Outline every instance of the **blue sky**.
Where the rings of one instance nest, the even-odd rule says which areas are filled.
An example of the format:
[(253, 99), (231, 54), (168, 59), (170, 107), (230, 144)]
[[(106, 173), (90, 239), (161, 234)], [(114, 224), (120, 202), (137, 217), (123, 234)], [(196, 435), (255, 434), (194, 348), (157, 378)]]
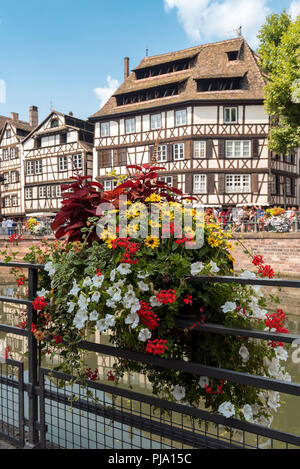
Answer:
[[(8, 2), (1, 1), (0, 15), (1, 66), (0, 71), (0, 115), (9, 115), (11, 111), (18, 112), (22, 120), (28, 120), (28, 109), (30, 105), (38, 105), (40, 114), (40, 119), (44, 119), (50, 110), (51, 102), (53, 108), (62, 112), (72, 111), (76, 117), (86, 118), (98, 110), (101, 103), (123, 79), (123, 57), (129, 55), (131, 68), (135, 67), (144, 55), (148, 46), (150, 55), (186, 48), (198, 44), (220, 40), (235, 36), (233, 30), (242, 24), (244, 35), (253, 47), (256, 47), (255, 36), (266, 15), (271, 12), (281, 12), (283, 8), (289, 9), (294, 15), (300, 13), (300, 0), (106, 0), (35, 0)], [(3, 102), (3, 87), (4, 82), (6, 86), (5, 102)]]

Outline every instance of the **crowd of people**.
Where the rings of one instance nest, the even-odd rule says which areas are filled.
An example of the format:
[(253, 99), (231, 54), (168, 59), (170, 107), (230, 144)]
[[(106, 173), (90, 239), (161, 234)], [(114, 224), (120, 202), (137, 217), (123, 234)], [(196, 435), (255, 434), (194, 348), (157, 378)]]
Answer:
[[(285, 209), (281, 207), (272, 207), (274, 208), (259, 206), (243, 206), (239, 207), (207, 208), (205, 212), (206, 219), (212, 219), (220, 224), (225, 231), (231, 229), (236, 232), (246, 232), (269, 231), (274, 231), (273, 227), (279, 219), (284, 223), (285, 229), (281, 231), (300, 231), (300, 207), (289, 207)], [(271, 220), (274, 224), (270, 223)]]

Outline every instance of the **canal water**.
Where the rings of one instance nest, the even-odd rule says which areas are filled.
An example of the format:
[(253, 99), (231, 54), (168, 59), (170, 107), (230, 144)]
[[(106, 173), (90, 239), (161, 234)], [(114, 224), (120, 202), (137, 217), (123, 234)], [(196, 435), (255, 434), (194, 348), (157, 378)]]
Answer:
[[(63, 406), (58, 405), (45, 410), (49, 416), (48, 426), (52, 441), (56, 444), (65, 447), (87, 447), (94, 448), (105, 447), (118, 448), (118, 441), (120, 448), (140, 447), (157, 449), (163, 447), (168, 449), (168, 443), (164, 444), (150, 440), (146, 433), (131, 429), (124, 432), (123, 428), (107, 424), (107, 420), (97, 418), (91, 423), (89, 418), (84, 413), (71, 411), (69, 415)], [(272, 428), (300, 435), (300, 413), (299, 398), (282, 394), (283, 404), (275, 415)], [(279, 291), (273, 287), (266, 290), (273, 295), (279, 295), (281, 299), (281, 307), (287, 314), (289, 331), (300, 335), (300, 311), (299, 290), (283, 288)], [(24, 362), (25, 372), (25, 383), (27, 379), (26, 346), (26, 339), (17, 335), (0, 333), (0, 338), (10, 350), (10, 357), (15, 360)], [(10, 303), (0, 303), (0, 323), (17, 326), (25, 314), (25, 310), (23, 306)], [(97, 368), (101, 382), (111, 384), (107, 379), (107, 373), (112, 369), (114, 358), (93, 353), (87, 356), (88, 364), (93, 370)], [(151, 387), (145, 376), (136, 374), (124, 376), (120, 384), (124, 388), (151, 395)], [(295, 348), (290, 348), (287, 364), (287, 371), (291, 374), (293, 382), (300, 384), (300, 345)], [(17, 288), (11, 279), (2, 280), (0, 287), (1, 294), (7, 297), (26, 297), (26, 286)], [(76, 425), (86, 429), (86, 446), (83, 442), (82, 436), (73, 435), (70, 442), (67, 437), (71, 430)], [(42, 364), (46, 369), (58, 365), (58, 359), (45, 357)], [(105, 401), (106, 405), (112, 404), (112, 397), (98, 392), (95, 396), (101, 401)], [(89, 339), (99, 342), (108, 342), (108, 338), (97, 335)], [(66, 388), (65, 392), (71, 394), (80, 392), (76, 387), (72, 389)], [(267, 448), (269, 444), (268, 440), (264, 440), (263, 446)], [(47, 383), (53, 388), (53, 380)], [(299, 347), (299, 354), (296, 353)]]

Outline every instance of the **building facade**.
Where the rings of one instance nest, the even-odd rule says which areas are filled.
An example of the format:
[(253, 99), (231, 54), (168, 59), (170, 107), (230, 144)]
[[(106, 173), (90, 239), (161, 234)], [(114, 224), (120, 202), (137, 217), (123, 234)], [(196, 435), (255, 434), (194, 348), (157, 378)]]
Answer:
[(23, 218), (25, 214), (24, 199), (24, 162), (22, 144), (23, 139), (31, 132), (38, 123), (38, 108), (32, 105), (29, 112), (30, 122), (26, 122), (20, 121), (17, 113), (12, 113), (10, 118), (4, 124), (0, 136), (0, 173), (2, 181), (1, 188), (1, 215), (4, 217), (9, 217), (17, 219)]
[(197, 197), (200, 203), (207, 205), (226, 205), (247, 204), (266, 205), (274, 203), (296, 205), (296, 183), (298, 172), (295, 155), (283, 156), (272, 155), (267, 145), (270, 122), (263, 105), (265, 77), (259, 67), (259, 59), (243, 38), (239, 38), (195, 47), (181, 51), (144, 58), (138, 66), (129, 74), (129, 61), (125, 58), (125, 81), (103, 107), (89, 119), (95, 123), (94, 157), (93, 172), (94, 178), (103, 183), (105, 191), (111, 189), (114, 182), (110, 174), (114, 171), (118, 174), (126, 174), (126, 164), (151, 163), (155, 141), (159, 139), (157, 162), (165, 167), (159, 177), (170, 185), (180, 188), (185, 193)]
[(92, 123), (73, 117), (72, 112), (68, 115), (52, 111), (48, 117), (33, 131), (23, 140), (24, 166), (24, 202), (26, 215), (35, 215), (40, 216), (54, 214), (61, 208), (61, 184), (72, 181), (71, 178), (79, 173), (83, 175), (92, 175), (94, 126)]

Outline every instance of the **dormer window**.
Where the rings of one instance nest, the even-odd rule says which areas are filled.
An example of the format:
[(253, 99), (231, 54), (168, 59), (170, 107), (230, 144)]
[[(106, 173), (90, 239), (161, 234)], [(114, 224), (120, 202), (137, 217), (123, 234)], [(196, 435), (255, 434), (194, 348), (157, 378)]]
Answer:
[(230, 51), (228, 52), (227, 53), (228, 59), (229, 61), (233, 61), (238, 60), (239, 51)]

